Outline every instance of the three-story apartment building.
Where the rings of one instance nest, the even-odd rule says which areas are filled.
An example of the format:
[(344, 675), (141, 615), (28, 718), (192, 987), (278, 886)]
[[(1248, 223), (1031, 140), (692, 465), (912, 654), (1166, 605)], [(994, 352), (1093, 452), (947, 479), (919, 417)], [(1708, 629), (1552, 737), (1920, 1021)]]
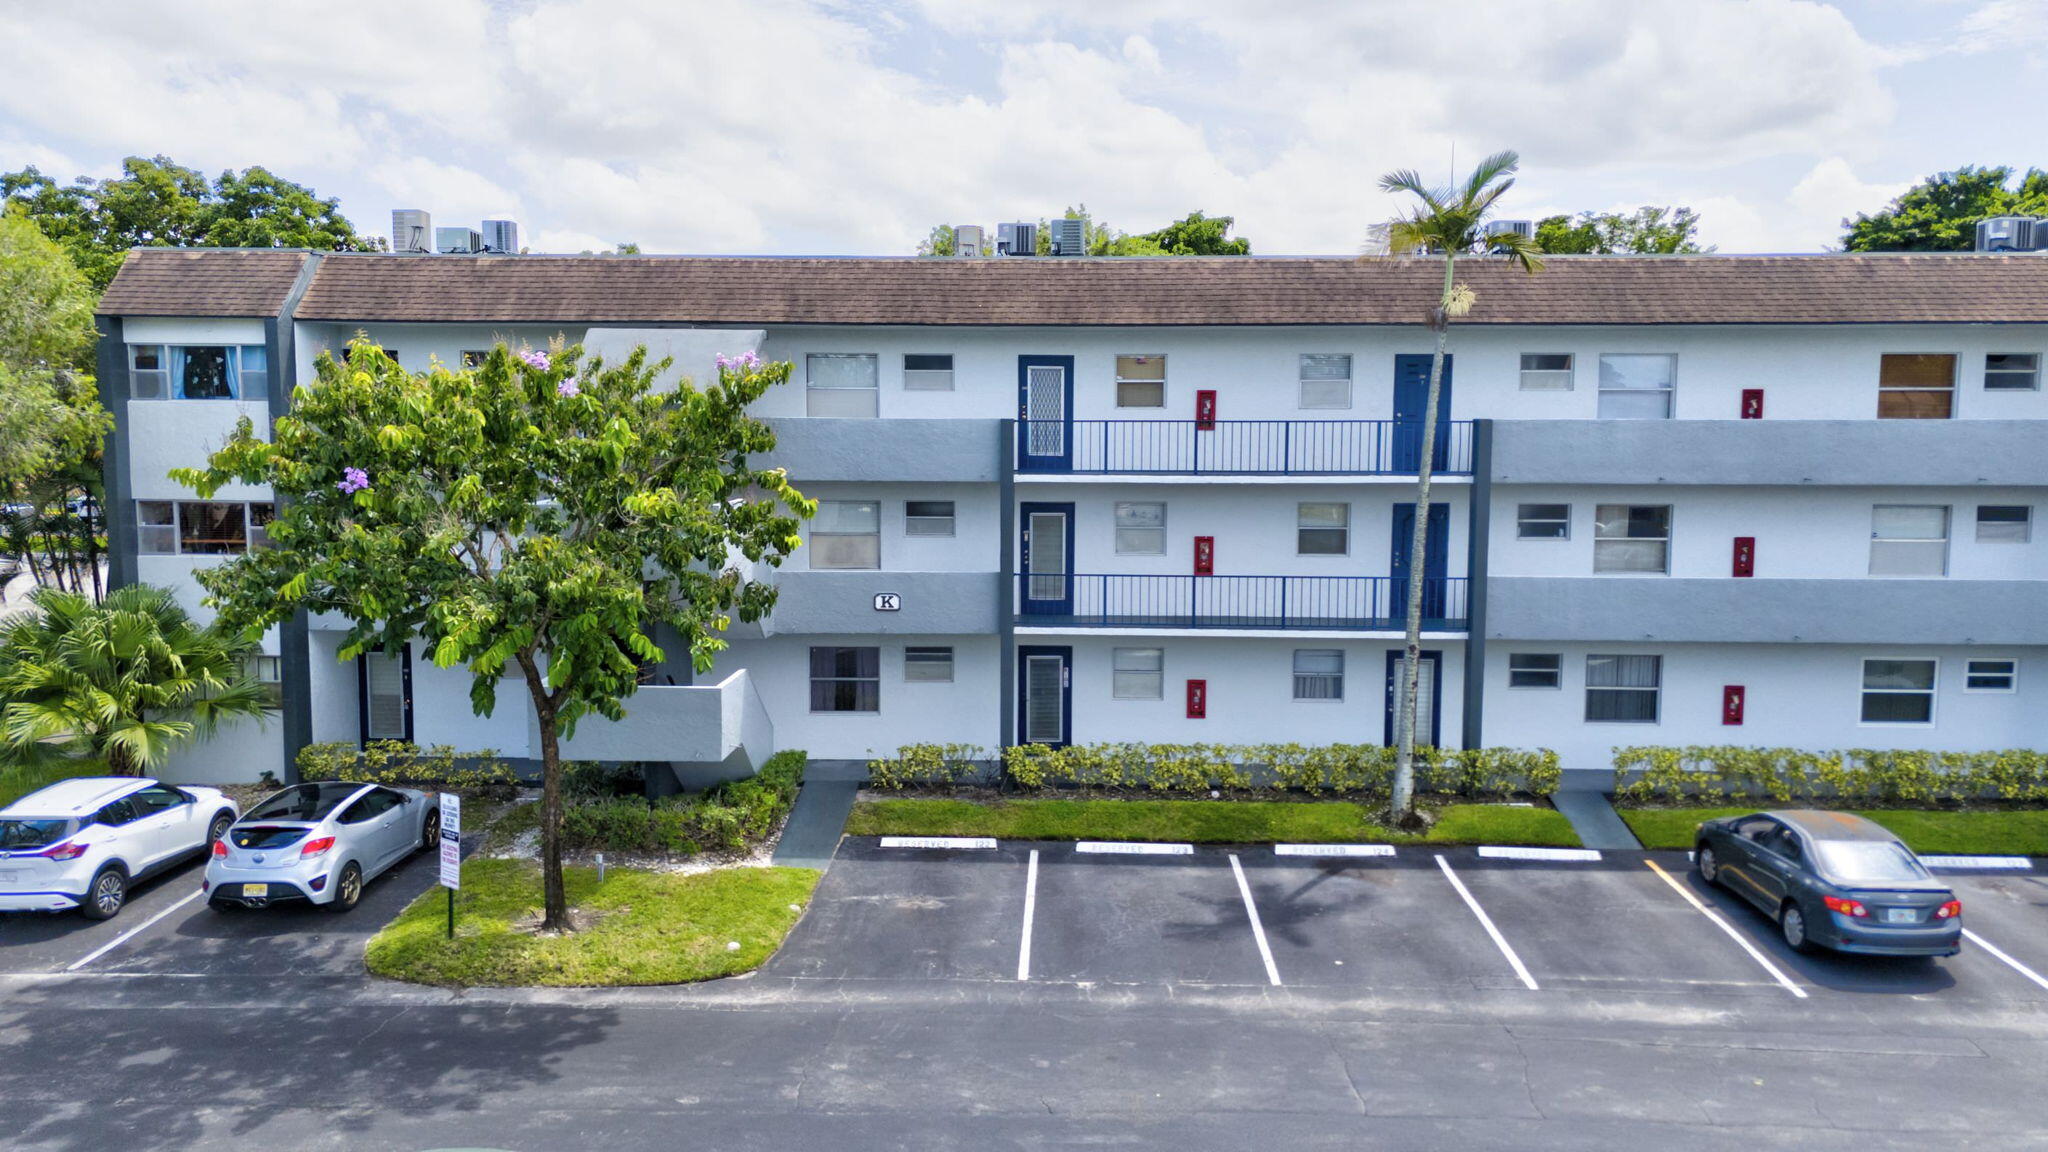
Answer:
[[(260, 543), (271, 495), (231, 489), (198, 503), (164, 474), (201, 458), (244, 413), (262, 425), (313, 372), (314, 358), (362, 333), (411, 368), (460, 364), (499, 341), (540, 346), (557, 337), (612, 356), (644, 343), (701, 380), (717, 355), (751, 351), (796, 365), (791, 382), (756, 405), (779, 435), (774, 459), (821, 508), (777, 582), (780, 604), (761, 625), (738, 626), (709, 676), (661, 667), (618, 722), (586, 721), (566, 755), (673, 765), (683, 779), (746, 769), (780, 746), (853, 760), (909, 742), (1391, 742), (1419, 463), (1437, 472), (1426, 523), (1423, 740), (1558, 748), (1570, 767), (1604, 767), (1616, 745), (1697, 743), (1965, 749), (2039, 744), (2048, 718), (2048, 542), (2034, 522), (2048, 493), (2048, 255), (1556, 258), (1536, 277), (1481, 258), (1460, 265), (1480, 304), (1455, 330), (1435, 441), (1422, 440), (1437, 267), (1432, 261), (1269, 258), (1003, 260), (461, 257), (146, 250), (134, 253), (102, 303), (101, 385), (118, 426), (107, 456), (114, 577), (176, 586), (197, 606), (191, 569)], [(471, 713), (468, 672), (440, 670), (404, 651), (341, 664), (335, 622), (302, 618), (266, 637), (262, 670), (278, 682), (279, 722), (190, 749), (180, 772), (217, 779), (280, 773), (306, 741), (400, 738), (529, 756), (536, 744), (519, 691), (490, 719)]]

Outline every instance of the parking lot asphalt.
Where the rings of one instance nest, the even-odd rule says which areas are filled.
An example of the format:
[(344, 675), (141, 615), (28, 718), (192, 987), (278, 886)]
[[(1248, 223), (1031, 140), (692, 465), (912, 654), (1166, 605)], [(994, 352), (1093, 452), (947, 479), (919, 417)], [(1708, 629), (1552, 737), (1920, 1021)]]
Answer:
[(884, 847), (874, 839), (848, 839), (817, 893), (812, 909), (764, 974), (842, 980), (1018, 981), (1085, 986), (1274, 986), (1358, 991), (1445, 990), (1614, 993), (1675, 999), (1739, 996), (1801, 999), (1876, 994), (2048, 1002), (2048, 874), (1945, 871), (1974, 935), (1957, 957), (1928, 960), (1801, 954), (1784, 945), (1769, 917), (1696, 877), (1685, 852), (1606, 852), (1591, 860), (1489, 858), (1470, 848), (1403, 848), (1379, 857), (1280, 856), (1272, 847), (1194, 848), (1183, 855), (1088, 854), (1070, 844), (1006, 842), (987, 848)]

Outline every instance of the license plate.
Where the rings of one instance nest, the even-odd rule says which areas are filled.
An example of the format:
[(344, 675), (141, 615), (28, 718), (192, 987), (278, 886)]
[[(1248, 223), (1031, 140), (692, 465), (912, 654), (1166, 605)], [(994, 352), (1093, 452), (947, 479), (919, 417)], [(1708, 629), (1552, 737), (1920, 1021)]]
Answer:
[(1892, 908), (1886, 910), (1886, 923), (1914, 923), (1918, 921), (1918, 915), (1917, 910), (1910, 908)]
[(246, 883), (242, 885), (241, 893), (243, 897), (266, 897), (268, 893), (268, 883)]

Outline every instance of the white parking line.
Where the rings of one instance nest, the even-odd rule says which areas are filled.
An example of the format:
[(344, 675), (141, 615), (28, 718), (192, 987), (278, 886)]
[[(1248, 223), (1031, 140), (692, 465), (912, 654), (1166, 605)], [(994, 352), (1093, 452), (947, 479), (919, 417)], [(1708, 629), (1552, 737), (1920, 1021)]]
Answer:
[(1444, 856), (1438, 854), (1435, 858), (1446, 877), (1454, 887), (1522, 981), (1529, 990), (1539, 990), (1537, 982), (1483, 909), (1455, 873)]
[(1274, 855), (1279, 856), (1381, 857), (1391, 857), (1395, 855), (1395, 847), (1388, 844), (1348, 844), (1278, 844), (1274, 846)]
[(1783, 987), (1797, 998), (1807, 998), (1807, 992), (1794, 982), (1747, 939), (1715, 911), (1707, 906), (1675, 878), (1657, 865), (1655, 861), (1646, 859), (1644, 863), (1669, 886), (1697, 910), (1707, 917), (1740, 946)]
[(2010, 956), (1968, 928), (1963, 928), (1962, 933), (1966, 938), (2040, 987), (2048, 990), (2048, 979)]
[(885, 836), (880, 839), (880, 848), (930, 849), (993, 849), (998, 846), (994, 838), (968, 837), (919, 837)]
[(1035, 892), (1038, 873), (1039, 850), (1034, 849), (1029, 852), (1027, 879), (1017, 973), (1017, 980), (1026, 982), (1029, 978), (1031, 941), (1035, 911)]
[(1249, 919), (1252, 930), (1270, 982), (1273, 986), (1282, 986), (1282, 981), (1262, 926), (1261, 920), (1237, 854), (1231, 853), (1229, 858)]
[(66, 972), (77, 971), (141, 933), (187, 904), (204, 895), (204, 890), (195, 890), (186, 897), (170, 905), (128, 931), (124, 932), (67, 967)]
[(1080, 853), (1124, 854), (1137, 855), (1192, 855), (1193, 845), (1186, 843), (1118, 842), (1102, 842), (1082, 841), (1075, 844), (1074, 851)]

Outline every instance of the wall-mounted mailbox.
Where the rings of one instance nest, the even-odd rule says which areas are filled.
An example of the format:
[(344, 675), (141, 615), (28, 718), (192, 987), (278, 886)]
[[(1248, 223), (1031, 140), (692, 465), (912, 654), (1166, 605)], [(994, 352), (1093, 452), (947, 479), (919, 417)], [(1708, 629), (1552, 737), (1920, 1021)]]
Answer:
[(1754, 576), (1755, 556), (1755, 537), (1742, 536), (1734, 538), (1732, 552), (1732, 576), (1739, 578), (1746, 578)]
[(1206, 719), (1206, 679), (1191, 679), (1186, 681), (1186, 717), (1192, 719)]
[(1745, 419), (1762, 419), (1764, 415), (1764, 390), (1760, 388), (1746, 388), (1741, 391), (1741, 401), (1740, 418)]
[(1196, 395), (1196, 426), (1198, 431), (1214, 431), (1217, 415), (1217, 394), (1215, 390), (1197, 390)]
[(1196, 536), (1194, 540), (1193, 571), (1194, 575), (1213, 575), (1215, 546), (1213, 536)]
[(1727, 685), (1723, 687), (1722, 706), (1722, 721), (1724, 725), (1738, 726), (1744, 723), (1745, 687), (1741, 685)]

